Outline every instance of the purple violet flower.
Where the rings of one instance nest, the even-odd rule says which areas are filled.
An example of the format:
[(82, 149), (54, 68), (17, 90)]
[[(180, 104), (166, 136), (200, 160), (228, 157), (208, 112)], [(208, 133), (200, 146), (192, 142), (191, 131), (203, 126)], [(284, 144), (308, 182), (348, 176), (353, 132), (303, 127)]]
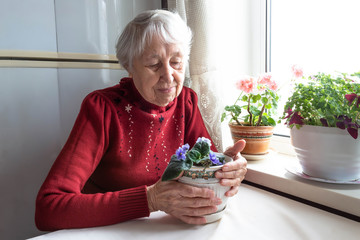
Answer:
[(186, 151), (183, 145), (183, 147), (179, 147), (176, 151), (176, 155), (178, 160), (184, 160), (186, 159), (186, 155), (187, 149)]
[(208, 139), (204, 137), (199, 137), (196, 142), (196, 143), (200, 142), (204, 142), (208, 143), (209, 146), (211, 146), (211, 141)]
[(190, 148), (189, 144), (187, 142), (186, 144), (182, 146), (182, 148), (184, 151), (188, 151)]
[(210, 159), (213, 164), (218, 165), (222, 165), (222, 164), (216, 156), (216, 154), (210, 151), (209, 156)]

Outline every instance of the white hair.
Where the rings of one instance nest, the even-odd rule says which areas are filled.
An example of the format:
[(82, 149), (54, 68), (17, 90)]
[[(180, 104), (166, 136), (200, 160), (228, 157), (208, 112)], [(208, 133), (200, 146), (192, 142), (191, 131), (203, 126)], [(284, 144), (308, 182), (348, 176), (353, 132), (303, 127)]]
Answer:
[(116, 45), (116, 55), (121, 65), (128, 70), (132, 68), (133, 59), (139, 57), (143, 54), (145, 47), (150, 44), (153, 38), (157, 38), (165, 44), (178, 44), (183, 45), (184, 55), (185, 60), (187, 61), (190, 53), (192, 38), (192, 33), (190, 29), (178, 14), (164, 10), (148, 10), (138, 15), (130, 22), (127, 25), (120, 36)]

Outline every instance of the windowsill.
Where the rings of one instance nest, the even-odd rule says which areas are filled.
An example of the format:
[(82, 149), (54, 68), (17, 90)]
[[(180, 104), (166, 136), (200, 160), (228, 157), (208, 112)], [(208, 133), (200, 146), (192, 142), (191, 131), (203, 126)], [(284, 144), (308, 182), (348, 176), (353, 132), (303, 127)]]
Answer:
[(245, 180), (249, 182), (269, 188), (310, 202), (324, 206), (331, 209), (345, 213), (340, 215), (345, 215), (350, 214), (351, 218), (360, 217), (360, 185), (332, 184), (303, 179), (287, 171), (286, 167), (290, 165), (297, 164), (297, 160), (295, 156), (277, 153), (272, 151), (269, 154), (268, 158), (260, 161), (248, 161), (248, 171)]

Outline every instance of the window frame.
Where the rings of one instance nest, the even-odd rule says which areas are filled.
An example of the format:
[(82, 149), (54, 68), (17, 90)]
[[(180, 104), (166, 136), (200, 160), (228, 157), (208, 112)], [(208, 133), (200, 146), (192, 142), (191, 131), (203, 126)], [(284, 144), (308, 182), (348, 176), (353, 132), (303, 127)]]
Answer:
[[(271, 54), (272, 56), (271, 47), (271, 20), (272, 14), (271, 12), (272, 0), (265, 0), (261, 6), (260, 17), (262, 24), (260, 25), (261, 31), (260, 39), (261, 43), (262, 60), (260, 61), (261, 67), (266, 72), (271, 72)], [(283, 134), (274, 132), (271, 143), (271, 149), (279, 153), (295, 156), (295, 153), (291, 145), (290, 136)]]

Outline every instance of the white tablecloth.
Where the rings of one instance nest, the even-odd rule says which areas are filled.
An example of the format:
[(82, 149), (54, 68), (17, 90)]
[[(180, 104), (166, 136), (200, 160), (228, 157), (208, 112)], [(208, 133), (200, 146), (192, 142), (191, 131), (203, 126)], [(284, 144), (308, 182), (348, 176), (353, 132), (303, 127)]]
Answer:
[(360, 239), (360, 224), (356, 222), (292, 200), (277, 195), (243, 184), (240, 189), (239, 193), (228, 201), (228, 205), (226, 211), (221, 220), (207, 225), (197, 226), (185, 224), (174, 218), (162, 212), (153, 212), (149, 218), (144, 218), (109, 226), (92, 228), (69, 230), (63, 230), (50, 233), (33, 238), (33, 240), (68, 239), (74, 239), (78, 240), (85, 239), (129, 239), (133, 240), (137, 239), (172, 240), (179, 239), (183, 240), (190, 239), (214, 239), (218, 240), (235, 239), (239, 240), (248, 239), (289, 239), (293, 240), (298, 239), (313, 239), (317, 240), (324, 239), (328, 240), (333, 239)]

